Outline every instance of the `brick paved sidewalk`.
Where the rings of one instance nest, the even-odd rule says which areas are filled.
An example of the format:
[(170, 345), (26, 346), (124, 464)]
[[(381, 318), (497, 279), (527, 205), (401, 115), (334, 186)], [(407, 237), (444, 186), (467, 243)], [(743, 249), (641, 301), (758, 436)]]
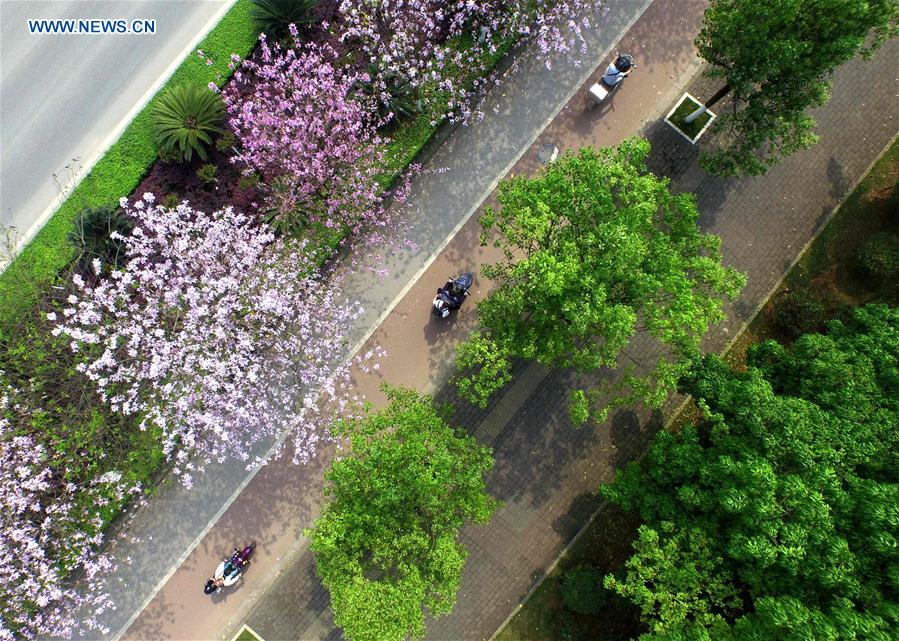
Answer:
[[(653, 52), (653, 41), (696, 33), (704, 3), (684, 0), (657, 1), (622, 39), (621, 50), (635, 51), (640, 67), (602, 112), (584, 113), (583, 96), (578, 93), (513, 169), (516, 174), (537, 170), (536, 149), (551, 142), (563, 150), (589, 144), (614, 144), (627, 135), (640, 132), (654, 144), (649, 166), (658, 174), (671, 177), (673, 189), (697, 193), (703, 229), (722, 236), (725, 262), (747, 273), (749, 282), (740, 299), (728, 309), (729, 317), (706, 341), (708, 350), (720, 350), (752, 314), (837, 203), (896, 134), (899, 109), (896, 100), (895, 61), (899, 55), (899, 42), (888, 42), (871, 61), (851, 63), (836, 73), (832, 102), (815, 114), (822, 143), (779, 164), (765, 178), (726, 181), (704, 175), (696, 164), (697, 150), (659, 120), (684, 90), (703, 98), (716, 89), (701, 77), (681, 78), (682, 73), (695, 71), (698, 65), (681, 51), (673, 58)], [(569, 374), (521, 364), (516, 381), (483, 412), (455, 400), (452, 390), (438, 386), (437, 397), (457, 406), (456, 421), (493, 448), (498, 462), (487, 483), (491, 492), (505, 503), (487, 526), (467, 529), (462, 538), (471, 551), (455, 611), (429, 625), (429, 640), (488, 639), (598, 505), (595, 488), (641, 451), (661, 422), (662, 414), (639, 409), (621, 410), (602, 426), (574, 429), (567, 420), (565, 401), (570, 382)], [(315, 577), (312, 555), (302, 552), (247, 616), (247, 622), (267, 639), (340, 639), (330, 619), (327, 594)], [(476, 235), (470, 222), (445, 252), (461, 257)], [(408, 344), (406, 335), (394, 338), (399, 346)], [(452, 345), (443, 344), (438, 354), (448, 354)], [(639, 342), (631, 347), (633, 355), (640, 352)]]

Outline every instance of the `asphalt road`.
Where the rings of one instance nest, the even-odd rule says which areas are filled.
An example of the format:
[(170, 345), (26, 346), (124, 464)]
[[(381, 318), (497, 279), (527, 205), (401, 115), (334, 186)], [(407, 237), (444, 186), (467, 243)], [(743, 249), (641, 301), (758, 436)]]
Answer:
[[(144, 0), (140, 1), (52, 0), (0, 0), (0, 228), (13, 227), (20, 243), (34, 235), (58, 205), (59, 188), (54, 173), (63, 185), (86, 173), (171, 68), (234, 0)], [(155, 19), (155, 34), (30, 34), (28, 19), (83, 19)]]

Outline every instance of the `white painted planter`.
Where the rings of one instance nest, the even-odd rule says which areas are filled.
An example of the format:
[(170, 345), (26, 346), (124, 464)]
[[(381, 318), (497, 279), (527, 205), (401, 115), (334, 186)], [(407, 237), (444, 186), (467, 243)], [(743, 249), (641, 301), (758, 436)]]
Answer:
[(709, 127), (717, 116), (711, 111), (704, 112), (711, 117), (693, 139), (690, 138), (670, 120), (671, 117), (678, 108), (685, 100), (690, 99), (696, 104), (696, 108), (701, 107), (703, 103), (688, 93), (685, 93), (672, 108), (663, 120), (686, 140), (691, 144), (696, 144), (696, 142), (704, 133)]
[(244, 624), (237, 632), (232, 639), (232, 641), (235, 641), (239, 636), (245, 632), (247, 632), (260, 641), (262, 641), (262, 637), (246, 624)]

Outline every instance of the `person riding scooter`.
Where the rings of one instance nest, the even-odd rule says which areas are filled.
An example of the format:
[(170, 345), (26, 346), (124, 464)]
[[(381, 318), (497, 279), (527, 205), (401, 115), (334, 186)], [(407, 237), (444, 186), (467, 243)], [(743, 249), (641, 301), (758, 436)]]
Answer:
[(437, 294), (432, 302), (432, 313), (436, 316), (443, 318), (448, 317), (451, 310), (459, 309), (465, 299), (469, 294), (469, 290), (473, 282), (473, 273), (465, 273), (456, 278), (449, 277), (444, 286), (437, 289)]
[(207, 580), (204, 586), (204, 594), (210, 594), (214, 592), (218, 592), (223, 588), (234, 584), (240, 576), (245, 566), (249, 563), (249, 559), (252, 554), (255, 547), (255, 542), (241, 551), (235, 548), (231, 557), (221, 562), (217, 568), (213, 577)]
[(442, 290), (450, 300), (451, 305), (454, 307), (459, 307), (466, 296), (466, 291), (459, 286), (454, 278), (450, 277), (442, 288)]
[(609, 64), (602, 78), (603, 83), (610, 87), (616, 87), (623, 79), (629, 75), (635, 66), (633, 62), (633, 57), (627, 54), (620, 54), (616, 53), (616, 58), (614, 62)]

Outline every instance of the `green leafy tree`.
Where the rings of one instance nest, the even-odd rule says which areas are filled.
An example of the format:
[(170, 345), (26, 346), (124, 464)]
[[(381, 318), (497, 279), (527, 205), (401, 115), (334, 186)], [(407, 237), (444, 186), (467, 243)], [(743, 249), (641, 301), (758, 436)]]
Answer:
[(711, 76), (725, 79), (725, 87), (706, 103), (707, 108), (728, 93), (733, 93), (735, 110), (718, 118), (715, 125), (718, 148), (699, 157), (701, 166), (711, 173), (727, 177), (744, 174), (761, 175), (780, 158), (813, 145), (819, 138), (812, 132), (815, 122), (807, 113), (809, 109), (824, 104), (829, 98), (829, 79), (835, 67), (851, 59), (860, 52), (868, 58), (881, 42), (896, 33), (899, 10), (895, 0), (714, 0), (704, 15), (703, 26), (695, 42), (700, 56), (712, 65)]
[(307, 531), (316, 560), (317, 572), (330, 593), (335, 622), (352, 641), (396, 641), (423, 636), (425, 610), (434, 617), (449, 612), (454, 604), (467, 551), (457, 540), (460, 528), (469, 523), (486, 523), (497, 503), (486, 493), (484, 477), (494, 464), (490, 449), (478, 446), (473, 438), (448, 426), (446, 412), (434, 406), (430, 398), (407, 389), (384, 388), (390, 403), (385, 409), (356, 420), (340, 421), (335, 434), (350, 440), (348, 452), (336, 459), (325, 476), (327, 504), (312, 530)]
[(514, 177), (501, 183), (499, 193), (500, 209), (487, 208), (481, 218), (483, 245), (492, 233), (506, 260), (483, 268), (483, 273), (499, 285), (477, 308), (482, 328), (458, 349), (457, 362), (461, 372), (457, 384), (462, 395), (481, 405), (510, 379), (511, 358), (520, 357), (556, 367), (573, 367), (584, 373), (616, 365), (621, 352), (637, 331), (647, 333), (657, 341), (658, 353), (649, 361), (628, 368), (611, 404), (602, 401), (605, 389), (582, 390), (572, 398), (572, 418), (582, 421), (591, 413), (600, 421), (612, 406), (640, 399), (657, 406), (664, 400), (689, 361), (698, 353), (699, 340), (711, 324), (723, 318), (722, 300), (735, 297), (745, 281), (736, 271), (722, 266), (718, 237), (699, 232), (696, 202), (691, 194), (671, 194), (666, 181), (649, 173), (644, 162), (651, 147), (644, 139), (628, 139), (615, 148), (594, 150), (589, 147), (563, 157), (534, 178)]
[(662, 521), (657, 531), (645, 525), (640, 526), (638, 538), (633, 545), (635, 554), (626, 562), (627, 575), (623, 580), (609, 575), (605, 580), (605, 586), (637, 605), (652, 631), (662, 632), (678, 628), (685, 620), (708, 628), (720, 628), (724, 621), (723, 615), (733, 612), (742, 605), (729, 570), (717, 553), (717, 546), (701, 528), (677, 528), (672, 522)]
[(220, 95), (203, 86), (188, 84), (174, 87), (166, 91), (152, 107), (152, 117), (155, 140), (159, 154), (164, 158), (170, 158), (189, 163), (195, 154), (202, 160), (206, 160), (208, 156), (208, 147), (212, 145), (214, 136), (224, 132), (220, 125), (225, 115), (225, 107)]
[[(639, 513), (658, 539), (648, 539), (643, 531), (625, 577), (607, 577), (608, 586), (639, 604), (652, 631), (643, 641), (718, 639), (745, 641), (856, 640), (884, 641), (899, 638), (899, 416), (899, 310), (873, 305), (855, 309), (845, 321), (830, 321), (826, 334), (805, 334), (789, 349), (769, 340), (750, 349), (747, 372), (733, 372), (719, 357), (709, 356), (683, 381), (683, 391), (692, 393), (708, 416), (704, 425), (658, 435), (643, 466), (629, 465), (603, 493), (615, 503)], [(734, 594), (746, 599), (739, 609)]]

